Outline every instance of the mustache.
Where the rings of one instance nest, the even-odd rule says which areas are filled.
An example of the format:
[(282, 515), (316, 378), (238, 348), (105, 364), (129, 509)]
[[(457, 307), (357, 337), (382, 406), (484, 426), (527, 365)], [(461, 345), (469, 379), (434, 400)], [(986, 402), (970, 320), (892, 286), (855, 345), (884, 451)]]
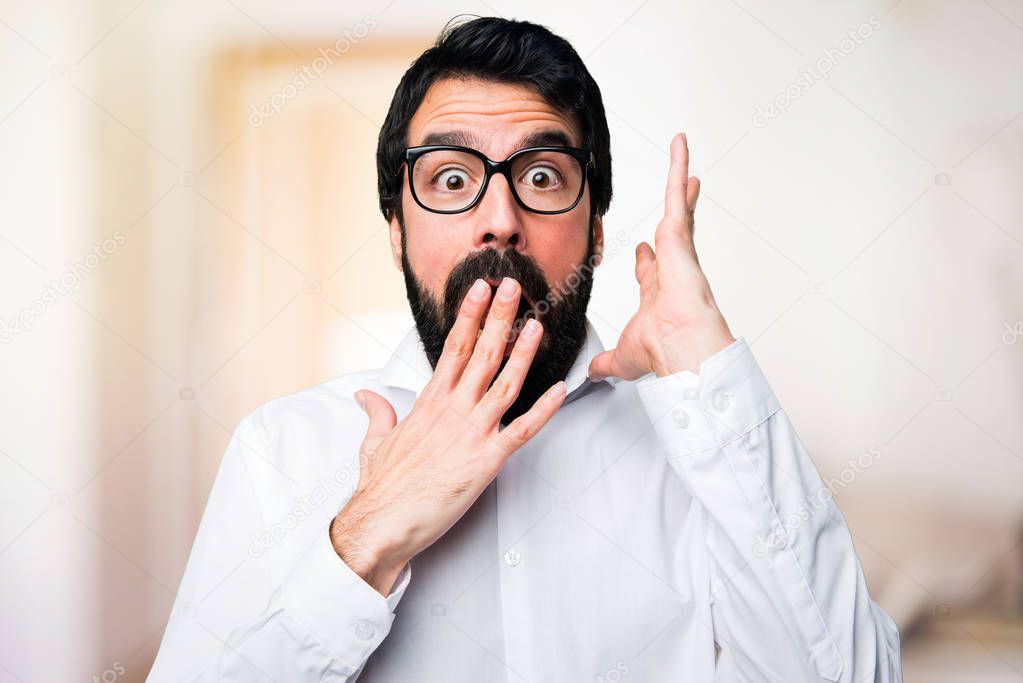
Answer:
[(479, 278), (492, 282), (499, 282), (505, 277), (511, 277), (520, 284), (524, 301), (520, 302), (520, 309), (525, 305), (533, 309), (537, 302), (543, 301), (549, 296), (550, 288), (542, 270), (532, 257), (523, 254), (514, 249), (506, 249), (499, 252), (491, 246), (469, 255), (453, 268), (447, 279), (444, 289), (444, 313), (446, 324), (452, 325), (456, 317), (461, 302), (471, 285)]

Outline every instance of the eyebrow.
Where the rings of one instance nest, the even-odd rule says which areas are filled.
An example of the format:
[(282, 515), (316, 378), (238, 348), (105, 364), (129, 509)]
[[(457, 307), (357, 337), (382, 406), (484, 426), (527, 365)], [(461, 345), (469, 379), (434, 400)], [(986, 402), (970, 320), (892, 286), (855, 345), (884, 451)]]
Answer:
[[(463, 130), (452, 130), (428, 134), (421, 142), (420, 146), (435, 145), (445, 145), (462, 146), (477, 149), (481, 146), (479, 138), (471, 131)], [(517, 143), (516, 148), (548, 146), (571, 147), (571, 140), (563, 131), (555, 129), (548, 129), (533, 132), (522, 137)]]

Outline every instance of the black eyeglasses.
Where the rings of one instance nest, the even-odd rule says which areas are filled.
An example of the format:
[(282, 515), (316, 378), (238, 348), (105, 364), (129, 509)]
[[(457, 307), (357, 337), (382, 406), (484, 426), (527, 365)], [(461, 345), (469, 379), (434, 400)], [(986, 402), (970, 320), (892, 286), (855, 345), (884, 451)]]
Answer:
[(425, 210), (443, 214), (461, 213), (477, 205), (486, 192), (491, 176), (498, 172), (504, 176), (518, 205), (531, 212), (542, 214), (558, 214), (573, 210), (582, 197), (588, 172), (595, 162), (592, 152), (586, 149), (569, 147), (531, 147), (518, 150), (502, 162), (495, 162), (471, 147), (431, 145), (406, 148), (405, 157), (413, 199)]

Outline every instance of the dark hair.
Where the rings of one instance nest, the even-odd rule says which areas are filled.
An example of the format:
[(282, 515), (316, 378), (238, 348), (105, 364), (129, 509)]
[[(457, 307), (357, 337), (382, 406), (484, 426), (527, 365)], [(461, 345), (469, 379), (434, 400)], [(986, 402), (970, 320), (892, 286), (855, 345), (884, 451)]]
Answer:
[(442, 78), (474, 78), (529, 87), (554, 108), (571, 116), (579, 126), (582, 146), (593, 151), (595, 163), (590, 172), (591, 216), (604, 214), (609, 207), (612, 194), (610, 139), (600, 89), (569, 42), (537, 24), (494, 17), (481, 17), (458, 25), (445, 27), (435, 44), (420, 55), (405, 73), (397, 87), (379, 135), (377, 151), (378, 190), (381, 211), (388, 221), (396, 211), (400, 221), (403, 177), (399, 174), (407, 141), (409, 124), (430, 86)]

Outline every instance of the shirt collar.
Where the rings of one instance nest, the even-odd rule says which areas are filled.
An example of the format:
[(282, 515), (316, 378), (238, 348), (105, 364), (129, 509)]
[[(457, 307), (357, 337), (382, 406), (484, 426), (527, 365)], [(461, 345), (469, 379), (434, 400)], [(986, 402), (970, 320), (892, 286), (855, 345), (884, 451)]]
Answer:
[[(382, 385), (407, 390), (419, 395), (434, 373), (416, 329), (413, 325), (382, 369), (380, 379)], [(567, 392), (569, 399), (575, 393), (587, 390), (594, 383), (589, 380), (587, 372), (591, 359), (605, 349), (593, 325), (587, 317), (585, 340), (565, 378)], [(608, 377), (600, 381), (613, 387), (620, 379), (616, 377)]]

